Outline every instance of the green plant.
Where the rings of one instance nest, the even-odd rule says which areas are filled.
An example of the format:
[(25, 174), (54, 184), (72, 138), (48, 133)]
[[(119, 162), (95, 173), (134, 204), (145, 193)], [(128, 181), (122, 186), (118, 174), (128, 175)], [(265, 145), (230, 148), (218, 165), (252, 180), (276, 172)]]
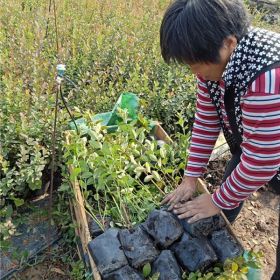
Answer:
[(191, 272), (190, 274), (184, 273), (183, 279), (192, 280), (247, 280), (247, 275), (250, 268), (260, 269), (262, 266), (261, 262), (264, 255), (260, 252), (256, 252), (250, 251), (247, 258), (243, 256), (238, 257), (233, 259), (227, 259), (224, 264), (225, 265), (218, 264), (209, 270), (205, 274), (199, 271), (195, 272)]
[(86, 206), (90, 213), (98, 213), (102, 216), (110, 215), (117, 226), (129, 227), (144, 220), (149, 212), (158, 205), (163, 195), (177, 186), (181, 179), (187, 156), (186, 151), (189, 138), (189, 134), (177, 134), (177, 141), (172, 144), (164, 144), (160, 147), (152, 135), (152, 131), (147, 120), (139, 115), (139, 119), (128, 124), (125, 110), (119, 112), (125, 122), (119, 124), (118, 129), (115, 133), (107, 133), (106, 129), (99, 124), (92, 124), (90, 131), (88, 131), (89, 138), (81, 137), (75, 133), (71, 134), (69, 144), (65, 144), (65, 150), (64, 157), (67, 165), (73, 165), (73, 171), (70, 180), (78, 180), (82, 190)]
[[(169, 132), (176, 130), (177, 112), (182, 110), (187, 123), (192, 119), (194, 110), (193, 79), (186, 67), (170, 67), (165, 64), (160, 56), (158, 31), (162, 14), (169, 1), (146, 0), (139, 3), (132, 1), (93, 1), (81, 0), (79, 4), (66, 0), (56, 2), (58, 34), (57, 38), (54, 24), (53, 1), (45, 2), (34, 0), (22, 1), (16, 0), (2, 2), (0, 14), (0, 60), (0, 188), (1, 222), (12, 217), (12, 212), (34, 195), (34, 190), (41, 188), (43, 172), (48, 170), (50, 164), (51, 136), (53, 125), (55, 98), (55, 68), (58, 61), (66, 63), (67, 67), (66, 73), (76, 85), (67, 81), (63, 83), (64, 95), (72, 112), (77, 117), (88, 111), (93, 114), (110, 110), (122, 91), (132, 91), (142, 98), (141, 110), (144, 115), (161, 120)], [(60, 100), (56, 152), (56, 166), (64, 166), (61, 157), (61, 145), (69, 118)], [(184, 103), (184, 109), (177, 107), (177, 102)], [(57, 53), (56, 38), (59, 45), (59, 53)]]

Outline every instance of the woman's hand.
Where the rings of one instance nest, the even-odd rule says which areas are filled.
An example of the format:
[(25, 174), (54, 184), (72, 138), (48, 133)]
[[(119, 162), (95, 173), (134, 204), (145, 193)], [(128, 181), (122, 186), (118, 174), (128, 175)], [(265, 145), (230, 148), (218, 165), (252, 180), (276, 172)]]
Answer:
[(195, 222), (201, 219), (210, 217), (220, 213), (221, 209), (216, 206), (212, 200), (212, 198), (210, 194), (202, 194), (195, 198), (191, 201), (186, 202), (182, 204), (177, 204), (173, 212), (178, 215), (178, 218), (181, 219), (190, 218), (187, 222), (191, 223)]
[(196, 190), (196, 186), (197, 178), (193, 177), (189, 177), (185, 176), (182, 181), (180, 185), (172, 192), (165, 197), (161, 203), (161, 205), (165, 204), (169, 205), (168, 211), (173, 210), (173, 209), (175, 205), (183, 203), (189, 200), (192, 196)]

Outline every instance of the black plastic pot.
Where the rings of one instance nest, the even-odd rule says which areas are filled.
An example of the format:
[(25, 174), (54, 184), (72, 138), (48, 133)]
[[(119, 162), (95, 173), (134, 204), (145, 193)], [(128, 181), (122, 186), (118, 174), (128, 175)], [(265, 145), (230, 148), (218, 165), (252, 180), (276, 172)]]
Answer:
[(141, 268), (144, 264), (152, 262), (156, 259), (160, 252), (154, 247), (153, 242), (150, 238), (147, 233), (144, 232), (140, 226), (138, 226), (131, 230), (124, 229), (119, 232), (119, 239), (123, 250), (131, 266), (135, 268)]
[(102, 276), (110, 273), (128, 264), (127, 260), (121, 248), (121, 245), (119, 241), (118, 236), (119, 230), (111, 228), (101, 235), (97, 237), (88, 244), (89, 250), (96, 264), (98, 269)]
[(93, 239), (100, 235), (110, 228), (110, 226), (111, 218), (109, 217), (102, 218), (100, 215), (95, 216), (102, 225), (104, 229), (104, 231), (97, 222), (91, 218), (89, 218), (88, 225), (90, 234)]
[(152, 236), (157, 244), (162, 248), (167, 248), (182, 236), (183, 232), (183, 228), (178, 221), (173, 215), (173, 214), (164, 210), (155, 210), (150, 213), (149, 217), (143, 225), (144, 229), (146, 230), (148, 234)]
[(216, 231), (211, 234), (210, 241), (220, 261), (223, 262), (228, 258), (232, 258), (243, 255), (244, 251), (243, 247), (240, 244), (228, 231), (227, 229), (222, 229), (224, 230)]
[(198, 237), (207, 236), (214, 231), (216, 231), (222, 229), (226, 224), (223, 218), (219, 215), (215, 215), (215, 216), (203, 219), (200, 220), (191, 224), (189, 223), (187, 219), (183, 219), (183, 220), (178, 219), (184, 230), (190, 234), (194, 237)]
[(184, 233), (184, 234), (179, 242), (177, 242), (171, 246), (171, 250), (175, 253), (176, 258), (180, 264), (182, 268), (192, 272), (199, 270), (204, 271), (208, 268), (215, 262), (217, 261), (217, 257), (215, 252), (210, 244), (206, 238), (195, 238), (191, 237), (188, 233)]
[(129, 266), (127, 265), (103, 277), (104, 280), (144, 280), (144, 278), (135, 270)]
[(159, 256), (156, 260), (152, 265), (152, 274), (159, 273), (160, 273), (160, 275), (159, 280), (181, 280), (181, 270), (175, 258), (173, 253), (169, 250), (163, 250)]

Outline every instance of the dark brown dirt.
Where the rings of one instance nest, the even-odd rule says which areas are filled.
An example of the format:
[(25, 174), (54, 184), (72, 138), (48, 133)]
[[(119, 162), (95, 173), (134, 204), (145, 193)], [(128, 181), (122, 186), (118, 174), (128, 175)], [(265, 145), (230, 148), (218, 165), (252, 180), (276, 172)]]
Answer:
[(56, 280), (70, 280), (71, 278), (65, 268), (65, 266), (61, 261), (61, 263), (57, 261), (56, 262), (48, 261), (49, 262), (37, 264), (31, 267), (26, 268), (25, 270), (21, 272), (16, 274), (11, 280), (51, 280), (49, 279)]
[[(262, 187), (245, 202), (240, 214), (233, 225), (233, 229), (239, 239), (247, 250), (261, 251), (264, 253), (263, 268), (263, 280), (270, 280), (271, 274), (273, 273), (275, 266), (276, 248), (278, 240), (278, 221), (280, 196), (274, 193), (266, 187)], [(223, 174), (228, 158), (227, 157), (217, 161), (210, 162), (207, 175), (205, 177), (209, 185), (209, 190), (214, 191), (219, 185), (222, 179)]]
[(276, 248), (278, 240), (278, 223), (279, 207), (280, 197), (267, 190), (265, 191), (259, 191), (253, 195), (250, 199), (246, 201), (244, 206), (239, 216), (235, 222), (233, 228), (237, 236), (242, 242), (246, 249), (252, 249), (256, 251), (262, 251), (264, 254), (263, 280), (269, 280), (274, 270), (275, 266)]
[(39, 255), (28, 264), (30, 265), (26, 265), (24, 269), (17, 273), (12, 276), (11, 280), (69, 280), (73, 279), (70, 274), (71, 264), (72, 261), (77, 260), (77, 254), (75, 251), (75, 247), (70, 246), (63, 242), (59, 242), (55, 244), (49, 249), (46, 249), (43, 253)]

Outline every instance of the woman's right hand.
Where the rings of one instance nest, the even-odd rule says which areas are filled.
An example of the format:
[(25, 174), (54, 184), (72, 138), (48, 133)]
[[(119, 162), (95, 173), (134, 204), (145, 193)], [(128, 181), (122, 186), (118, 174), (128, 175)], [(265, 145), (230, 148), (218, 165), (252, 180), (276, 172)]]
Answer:
[(168, 209), (169, 211), (173, 210), (174, 206), (179, 203), (183, 203), (187, 201), (192, 197), (196, 190), (196, 186), (197, 180), (199, 178), (185, 176), (182, 181), (181, 183), (175, 190), (170, 193), (162, 200), (161, 205), (166, 204), (170, 207)]

